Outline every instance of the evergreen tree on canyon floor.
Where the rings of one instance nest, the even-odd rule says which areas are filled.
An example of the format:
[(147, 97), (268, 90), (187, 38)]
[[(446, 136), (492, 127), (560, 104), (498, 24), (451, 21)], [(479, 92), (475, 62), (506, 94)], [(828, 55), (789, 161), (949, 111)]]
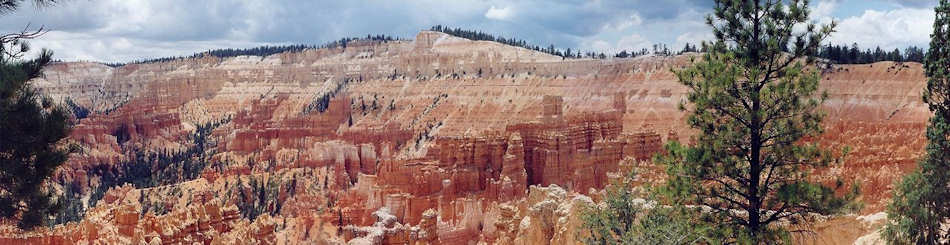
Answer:
[(680, 82), (689, 88), (688, 103), (681, 103), (680, 109), (687, 112), (687, 124), (697, 131), (690, 146), (668, 143), (666, 154), (656, 160), (667, 166), (668, 181), (660, 190), (673, 205), (699, 205), (708, 211), (702, 212), (702, 223), (715, 227), (715, 236), (727, 243), (754, 244), (788, 242), (798, 229), (793, 225), (807, 223), (812, 214), (834, 214), (856, 207), (857, 186), (836, 196), (836, 189), (846, 190), (840, 180), (831, 186), (814, 181), (808, 174), (811, 169), (825, 167), (836, 162), (835, 154), (814, 142), (803, 140), (821, 134), (823, 114), (817, 109), (827, 96), (824, 92), (818, 93), (820, 76), (816, 69), (810, 69), (822, 41), (834, 31), (835, 24), (819, 25), (809, 22), (808, 0), (716, 0), (713, 14), (706, 18), (717, 40), (706, 45), (707, 52), (689, 67), (675, 72)]
[(936, 15), (930, 48), (924, 62), (925, 73), (928, 77), (927, 87), (923, 93), (923, 101), (927, 103), (933, 115), (927, 128), (926, 135), (929, 142), (926, 147), (926, 155), (918, 162), (918, 168), (901, 180), (896, 186), (893, 198), (887, 209), (888, 219), (882, 234), (889, 243), (896, 244), (950, 244), (950, 226), (944, 225), (950, 222), (950, 137), (950, 75), (950, 24), (950, 0), (941, 0), (935, 10)]
[[(39, 30), (0, 35), (0, 218), (18, 220), (18, 226), (26, 229), (45, 224), (59, 206), (45, 182), (52, 175), (56, 168), (66, 161), (69, 153), (75, 150), (75, 146), (67, 144), (61, 141), (67, 137), (71, 126), (68, 109), (52, 102), (50, 98), (41, 95), (30, 85), (28, 81), (41, 75), (41, 69), (51, 61), (51, 53), (45, 50), (32, 60), (21, 57), (29, 50), (23, 39), (32, 39), (44, 33), (41, 27)], [(23, 0), (0, 0), (0, 15), (14, 11), (22, 4)], [(33, 2), (39, 5), (49, 4), (55, 1), (39, 0)]]

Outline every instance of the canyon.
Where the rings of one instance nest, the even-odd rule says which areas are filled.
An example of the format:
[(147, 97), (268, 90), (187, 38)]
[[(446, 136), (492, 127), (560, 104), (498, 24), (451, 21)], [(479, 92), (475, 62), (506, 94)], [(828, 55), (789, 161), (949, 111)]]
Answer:
[[(691, 133), (679, 108), (687, 92), (671, 71), (688, 66), (697, 54), (616, 59), (569, 59), (489, 41), (474, 41), (424, 30), (412, 40), (381, 41), (357, 40), (340, 47), (289, 52), (267, 56), (201, 57), (112, 67), (92, 62), (68, 62), (51, 64), (33, 85), (60, 102), (69, 100), (93, 112), (78, 121), (69, 139), (83, 148), (56, 172), (51, 184), (72, 201), (61, 225), (24, 232), (8, 224), (0, 225), (0, 244), (129, 243), (276, 244), (575, 244), (581, 232), (580, 212), (603, 198), (603, 188), (635, 168), (644, 184), (658, 183), (662, 173), (650, 159), (669, 141), (690, 142)], [(924, 132), (930, 113), (919, 98), (926, 81), (919, 63), (882, 62), (862, 65), (821, 65), (821, 89), (829, 94), (821, 109), (826, 115), (824, 133), (813, 140), (833, 150), (849, 151), (838, 164), (814, 171), (818, 179), (860, 185), (864, 207), (855, 214), (830, 218), (815, 225), (816, 236), (796, 240), (802, 243), (837, 244), (875, 241), (894, 181), (913, 169), (925, 146)]]

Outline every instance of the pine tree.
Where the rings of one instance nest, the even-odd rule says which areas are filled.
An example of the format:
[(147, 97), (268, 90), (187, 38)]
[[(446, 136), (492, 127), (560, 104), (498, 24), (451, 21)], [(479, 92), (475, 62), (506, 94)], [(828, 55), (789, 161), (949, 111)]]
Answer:
[[(815, 70), (805, 68), (814, 63), (813, 55), (817, 54), (821, 41), (833, 32), (834, 24), (819, 26), (808, 24), (808, 0), (773, 1), (749, 0), (716, 0), (713, 14), (706, 18), (717, 39), (700, 60), (684, 70), (675, 71), (681, 83), (689, 88), (688, 104), (681, 104), (681, 109), (688, 111), (687, 124), (698, 131), (690, 147), (668, 144), (668, 154), (656, 160), (667, 165), (668, 181), (662, 191), (677, 204), (694, 204), (710, 208), (709, 225), (716, 225), (726, 242), (759, 243), (789, 238), (789, 233), (776, 223), (781, 221), (804, 222), (809, 214), (832, 214), (843, 210), (851, 204), (856, 191), (843, 197), (834, 194), (836, 189), (810, 181), (807, 170), (829, 165), (834, 159), (830, 151), (823, 149), (815, 143), (803, 142), (803, 138), (820, 134), (822, 115), (818, 110), (826, 94), (816, 95), (820, 78)], [(806, 27), (799, 32), (797, 26)]]
[(583, 227), (586, 233), (578, 239), (587, 244), (662, 244), (666, 245), (691, 244), (703, 244), (712, 242), (707, 235), (711, 229), (709, 226), (699, 225), (694, 221), (697, 217), (691, 215), (684, 206), (673, 206), (669, 207), (650, 205), (650, 201), (638, 199), (639, 193), (634, 190), (633, 179), (635, 173), (631, 172), (627, 176), (611, 184), (605, 191), (604, 205), (593, 206), (584, 208), (581, 217), (584, 222)]
[(903, 55), (901, 54), (899, 49), (895, 48), (894, 50), (889, 53), (888, 54), (887, 60), (898, 62), (903, 62)]
[[(41, 95), (31, 87), (29, 80), (40, 76), (42, 68), (51, 61), (51, 53), (45, 50), (35, 59), (24, 59), (23, 54), (29, 50), (24, 40), (34, 38), (44, 33), (41, 29), (34, 32), (13, 33), (0, 36), (0, 219), (19, 219), (18, 226), (26, 229), (45, 224), (51, 214), (58, 212), (59, 205), (54, 201), (53, 194), (45, 183), (57, 167), (66, 161), (68, 155), (75, 147), (63, 147), (61, 140), (67, 137), (71, 127), (70, 112), (63, 106), (54, 104), (50, 98)], [(15, 10), (24, 1), (8, 0), (0, 2), (0, 13), (7, 13)], [(53, 1), (34, 1), (38, 4), (47, 4)]]
[(950, 244), (950, 230), (942, 225), (950, 222), (950, 171), (950, 138), (950, 74), (950, 35), (950, 0), (941, 0), (935, 10), (936, 16), (929, 50), (924, 62), (925, 73), (929, 78), (923, 97), (933, 115), (927, 129), (928, 144), (926, 148), (927, 154), (919, 162), (916, 170), (903, 178), (897, 186), (892, 200), (887, 209), (889, 222), (885, 225), (883, 235), (890, 243), (899, 244)]
[(920, 48), (915, 46), (911, 46), (913, 47), (908, 47), (905, 51), (905, 61), (916, 62), (923, 62), (925, 55), (924, 51)]
[(848, 64), (852, 64), (857, 63), (859, 62), (858, 58), (860, 54), (860, 50), (857, 43), (853, 43), (849, 51), (848, 52), (848, 57), (846, 62), (844, 63)]
[(615, 57), (620, 58), (626, 58), (630, 57), (630, 54), (627, 53), (627, 50), (624, 50), (615, 55)]

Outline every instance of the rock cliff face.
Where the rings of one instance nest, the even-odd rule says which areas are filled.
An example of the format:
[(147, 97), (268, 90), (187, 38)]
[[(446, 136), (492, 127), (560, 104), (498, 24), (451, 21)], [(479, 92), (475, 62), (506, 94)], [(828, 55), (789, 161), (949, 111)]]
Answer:
[[(649, 167), (649, 159), (669, 140), (689, 141), (691, 133), (683, 124), (684, 114), (677, 109), (686, 92), (669, 70), (689, 65), (690, 56), (600, 60), (570, 60), (492, 42), (467, 40), (424, 30), (412, 41), (354, 41), (343, 47), (277, 54), (266, 57), (199, 58), (111, 67), (93, 63), (57, 63), (47, 68), (45, 77), (35, 81), (35, 85), (59, 100), (69, 99), (93, 112), (80, 121), (70, 137), (85, 148), (58, 171), (55, 181), (76, 211), (65, 220), (78, 220), (47, 230), (24, 232), (7, 227), (0, 231), (0, 243), (20, 242), (53, 244), (82, 241), (114, 243), (254, 243), (263, 241), (316, 243), (453, 244), (480, 242), (504, 244), (568, 244), (576, 242), (577, 207), (590, 202), (613, 177), (639, 163)], [(832, 147), (853, 149), (841, 166), (818, 170), (820, 176), (859, 181), (865, 188), (866, 213), (879, 212), (894, 180), (910, 169), (923, 150), (923, 129), (929, 113), (918, 97), (925, 80), (919, 64), (882, 63), (824, 68), (822, 88), (828, 91), (826, 134), (816, 139)]]
[(130, 194), (131, 186), (111, 190), (105, 197), (103, 206), (108, 208), (94, 208), (87, 213), (86, 219), (78, 223), (72, 223), (47, 231), (41, 231), (13, 236), (0, 238), (0, 243), (7, 244), (65, 244), (83, 241), (96, 241), (115, 244), (120, 243), (148, 244), (157, 243), (161, 244), (206, 243), (214, 241), (222, 234), (234, 230), (240, 216), (238, 209), (233, 205), (223, 207), (219, 204), (211, 203), (201, 204), (179, 209), (165, 215), (159, 216), (149, 213), (142, 215), (141, 205), (127, 200), (125, 196)]

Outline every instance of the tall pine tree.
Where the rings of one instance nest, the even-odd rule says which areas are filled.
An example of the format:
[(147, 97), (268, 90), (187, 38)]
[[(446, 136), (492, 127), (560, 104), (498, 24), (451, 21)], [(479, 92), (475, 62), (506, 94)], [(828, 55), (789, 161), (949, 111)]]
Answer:
[[(50, 214), (54, 213), (58, 206), (45, 183), (59, 165), (63, 163), (73, 148), (63, 144), (62, 140), (67, 136), (71, 126), (68, 109), (55, 104), (47, 97), (42, 96), (30, 86), (28, 81), (41, 75), (41, 69), (51, 61), (51, 53), (44, 50), (36, 59), (23, 59), (23, 55), (29, 48), (23, 40), (33, 38), (43, 33), (42, 29), (37, 31), (0, 35), (0, 218), (17, 219), (20, 228), (29, 228), (46, 223)], [(23, 0), (0, 0), (0, 14), (16, 10), (21, 4)], [(47, 4), (55, 1), (36, 0), (36, 4)]]
[(679, 81), (689, 88), (688, 104), (681, 104), (681, 109), (688, 111), (687, 124), (698, 131), (691, 146), (685, 148), (675, 144), (667, 145), (669, 153), (657, 160), (666, 164), (669, 178), (663, 191), (677, 204), (698, 204), (712, 211), (708, 223), (718, 226), (726, 242), (761, 243), (789, 238), (789, 233), (776, 223), (781, 221), (802, 222), (812, 213), (829, 214), (843, 209), (854, 198), (836, 196), (833, 188), (811, 181), (808, 176), (809, 169), (826, 166), (834, 161), (830, 152), (801, 139), (821, 133), (822, 113), (817, 111), (826, 95), (817, 93), (820, 76), (814, 69), (807, 69), (813, 62), (821, 41), (833, 32), (834, 24), (819, 26), (807, 23), (809, 12), (807, 0), (715, 0), (714, 14), (706, 18), (717, 39), (700, 60), (687, 69), (676, 71)]
[(930, 48), (924, 62), (925, 73), (929, 78), (926, 89), (923, 93), (923, 99), (934, 114), (929, 123), (926, 135), (929, 141), (926, 147), (926, 156), (919, 162), (916, 170), (903, 178), (897, 186), (892, 201), (887, 209), (888, 221), (884, 229), (883, 235), (891, 244), (950, 244), (950, 227), (943, 225), (950, 222), (950, 137), (950, 75), (950, 27), (950, 0), (941, 0), (935, 10), (936, 15)]

